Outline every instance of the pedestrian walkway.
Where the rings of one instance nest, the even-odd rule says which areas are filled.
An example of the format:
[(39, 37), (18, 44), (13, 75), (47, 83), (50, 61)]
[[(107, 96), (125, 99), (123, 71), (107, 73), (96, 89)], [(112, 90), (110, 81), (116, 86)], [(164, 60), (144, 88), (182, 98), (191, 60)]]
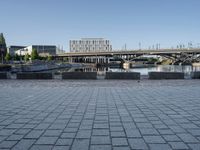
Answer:
[(65, 150), (69, 149), (76, 150), (130, 150), (139, 149), (162, 150), (183, 149), (200, 150), (200, 80), (158, 80), (154, 81), (148, 80), (137, 81), (97, 80), (69, 80), (71, 81), (55, 80), (48, 81), (40, 80), (0, 80), (0, 149), (27, 150)]

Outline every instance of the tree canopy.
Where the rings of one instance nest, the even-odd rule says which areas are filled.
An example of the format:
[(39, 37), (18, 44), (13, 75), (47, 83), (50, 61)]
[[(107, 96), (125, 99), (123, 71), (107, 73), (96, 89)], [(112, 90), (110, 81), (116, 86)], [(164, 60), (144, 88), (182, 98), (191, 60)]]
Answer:
[(6, 62), (7, 61), (10, 61), (11, 60), (11, 56), (8, 52), (5, 57)]
[(39, 57), (38, 53), (36, 49), (33, 49), (31, 53), (31, 60), (34, 60), (39, 58)]
[(2, 48), (6, 48), (6, 43), (3, 33), (0, 33), (0, 45), (2, 45)]
[(29, 60), (29, 55), (27, 53), (24, 57), (24, 60), (27, 61)]

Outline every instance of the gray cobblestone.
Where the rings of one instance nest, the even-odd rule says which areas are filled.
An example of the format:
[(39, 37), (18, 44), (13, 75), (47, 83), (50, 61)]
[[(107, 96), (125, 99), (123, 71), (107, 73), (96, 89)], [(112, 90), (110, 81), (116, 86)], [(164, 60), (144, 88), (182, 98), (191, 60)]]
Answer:
[(195, 80), (153, 81), (145, 80), (140, 82), (132, 81), (106, 81), (102, 80), (92, 81), (66, 81), (54, 80), (50, 81), (14, 80), (0, 80), (0, 149), (39, 150), (55, 150), (70, 149), (75, 150), (79, 149), (84, 150), (98, 150), (102, 149), (115, 150), (146, 149), (154, 150), (158, 149), (165, 150), (187, 149), (196, 150), (200, 150), (200, 103), (199, 99), (200, 95), (200, 80)]
[(23, 139), (15, 145), (12, 150), (26, 150), (30, 148), (35, 141), (36, 140), (27, 139)]

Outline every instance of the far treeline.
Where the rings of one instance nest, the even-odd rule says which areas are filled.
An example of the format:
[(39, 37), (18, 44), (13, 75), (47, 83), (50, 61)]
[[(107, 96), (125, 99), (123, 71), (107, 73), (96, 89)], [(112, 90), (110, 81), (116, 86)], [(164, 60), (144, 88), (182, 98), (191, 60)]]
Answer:
[(52, 56), (48, 56), (44, 57), (46, 56), (43, 57), (39, 56), (37, 50), (35, 49), (33, 49), (31, 55), (27, 54), (24, 56), (20, 56), (17, 54), (14, 55), (16, 56), (11, 56), (7, 51), (6, 41), (4, 37), (3, 33), (0, 33), (0, 55), (1, 53), (0, 57), (2, 64), (4, 60), (8, 62), (8, 61), (13, 60), (18, 61), (22, 60), (26, 61), (33, 60), (46, 60), (50, 61), (52, 60)]

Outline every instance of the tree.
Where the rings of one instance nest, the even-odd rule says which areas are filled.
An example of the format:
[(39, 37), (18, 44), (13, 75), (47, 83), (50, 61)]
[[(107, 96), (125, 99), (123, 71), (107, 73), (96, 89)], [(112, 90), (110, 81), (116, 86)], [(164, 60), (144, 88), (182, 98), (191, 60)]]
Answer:
[(5, 56), (7, 52), (6, 48), (7, 50), (6, 43), (3, 33), (0, 33), (0, 56), (2, 60), (3, 60), (3, 59)]
[(51, 61), (52, 60), (52, 56), (50, 54), (47, 58), (48, 61)]
[(31, 53), (31, 60), (34, 60), (39, 58), (39, 57), (38, 53), (36, 49), (33, 49)]
[(8, 52), (5, 57), (6, 62), (7, 61), (11, 60), (11, 56)]
[(27, 61), (29, 60), (29, 55), (27, 53), (24, 57), (24, 60)]
[(16, 55), (15, 53), (14, 60), (19, 61), (20, 59), (19, 55), (17, 54)]

